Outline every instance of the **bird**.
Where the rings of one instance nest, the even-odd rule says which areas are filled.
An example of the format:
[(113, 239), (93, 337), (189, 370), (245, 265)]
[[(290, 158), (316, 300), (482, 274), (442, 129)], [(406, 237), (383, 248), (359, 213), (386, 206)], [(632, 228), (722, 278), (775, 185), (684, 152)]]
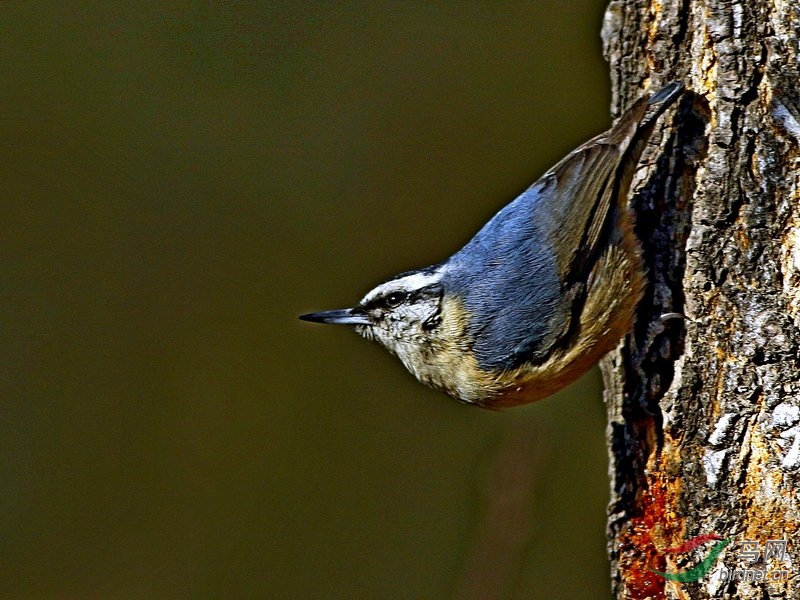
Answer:
[(526, 190), (494, 215), (460, 250), (439, 264), (398, 274), (373, 288), (352, 308), (303, 314), (298, 318), (311, 322), (351, 326), (361, 336), (379, 343), (398, 358), (419, 381), (468, 404), (496, 410), (533, 402), (552, 395), (585, 373), (633, 329), (636, 308), (647, 285), (641, 243), (634, 231), (634, 218), (629, 199), (632, 175), (660, 116), (684, 92), (683, 83), (672, 82), (634, 102), (608, 131), (595, 137), (567, 155)]

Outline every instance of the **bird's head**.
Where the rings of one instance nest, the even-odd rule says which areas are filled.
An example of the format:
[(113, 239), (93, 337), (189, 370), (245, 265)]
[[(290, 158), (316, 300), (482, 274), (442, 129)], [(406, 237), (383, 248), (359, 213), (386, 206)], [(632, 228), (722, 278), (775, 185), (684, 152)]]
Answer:
[(359, 304), (352, 308), (313, 313), (300, 316), (303, 320), (321, 323), (351, 325), (362, 337), (375, 340), (398, 357), (410, 371), (419, 377), (420, 372), (442, 345), (441, 331), (444, 290), (441, 267), (432, 267), (401, 274), (377, 286), (365, 295)]
[[(467, 306), (472, 304), (481, 310), (483, 304), (470, 302), (469, 292), (463, 284), (465, 279), (463, 265), (451, 261), (440, 265), (401, 274), (375, 287), (353, 308), (320, 312), (302, 315), (300, 319), (320, 323), (350, 325), (363, 337), (376, 341), (398, 357), (407, 369), (421, 382), (446, 393), (464, 402), (488, 407), (507, 384), (497, 375), (506, 371), (482, 367), (474, 350), (476, 334), (495, 335)], [(515, 380), (507, 385), (518, 387)]]

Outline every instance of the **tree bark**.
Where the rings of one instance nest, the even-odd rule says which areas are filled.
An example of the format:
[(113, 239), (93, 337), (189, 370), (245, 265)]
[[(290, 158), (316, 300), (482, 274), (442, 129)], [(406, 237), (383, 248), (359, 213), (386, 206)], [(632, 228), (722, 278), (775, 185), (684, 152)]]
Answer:
[[(647, 149), (633, 201), (650, 280), (634, 332), (602, 363), (608, 408), (611, 488), (608, 529), (613, 588), (618, 598), (800, 598), (800, 317), (800, 78), (798, 72), (800, 45), (800, 9), (796, 0), (619, 0), (609, 4), (603, 29), (604, 51), (610, 64), (613, 87), (612, 108), (616, 116), (648, 87), (653, 90), (671, 80), (682, 80), (690, 91), (664, 125), (660, 146)], [(694, 581), (673, 581), (649, 570), (680, 574), (701, 565), (684, 580), (710, 568)], [(784, 557), (765, 558), (768, 542), (787, 540)], [(678, 312), (686, 318), (660, 319), (660, 314)], [(780, 581), (756, 580), (760, 573)], [(679, 546), (696, 537), (696, 547)], [(715, 560), (711, 548), (722, 549)]]

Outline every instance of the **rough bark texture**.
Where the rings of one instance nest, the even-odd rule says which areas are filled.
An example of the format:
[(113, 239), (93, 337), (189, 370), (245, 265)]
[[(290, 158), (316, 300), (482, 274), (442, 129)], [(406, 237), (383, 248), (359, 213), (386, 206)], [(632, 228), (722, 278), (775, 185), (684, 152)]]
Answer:
[[(798, 75), (800, 12), (797, 0), (619, 0), (609, 5), (603, 31), (604, 48), (611, 67), (615, 115), (649, 87), (681, 79), (692, 92), (665, 122), (661, 147), (651, 149), (634, 201), (652, 283), (640, 307), (636, 331), (603, 363), (609, 417), (612, 493), (609, 515), (609, 536), (614, 590), (619, 598), (800, 598), (800, 231), (800, 79)], [(716, 541), (699, 538), (697, 548), (665, 552), (697, 536), (714, 533), (731, 540), (707, 572), (693, 582), (666, 581), (648, 568), (672, 573), (687, 571), (708, 557)], [(727, 570), (738, 568), (769, 575), (785, 570), (789, 581), (725, 581)], [(788, 540), (784, 559), (764, 558), (768, 540)], [(759, 556), (743, 554), (745, 541), (755, 541)], [(660, 313), (682, 313), (686, 319), (659, 320)]]

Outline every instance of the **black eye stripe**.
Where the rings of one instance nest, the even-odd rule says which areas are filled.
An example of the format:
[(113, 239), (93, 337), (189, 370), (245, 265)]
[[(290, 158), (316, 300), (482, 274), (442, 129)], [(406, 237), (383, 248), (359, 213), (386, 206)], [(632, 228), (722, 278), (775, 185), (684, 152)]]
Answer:
[(407, 296), (407, 294), (400, 292), (391, 292), (391, 293), (375, 298), (366, 304), (366, 308), (370, 309), (381, 308), (392, 308), (398, 306)]
[(397, 290), (373, 299), (364, 305), (364, 309), (389, 308), (395, 308), (404, 303), (413, 303), (424, 299), (442, 295), (442, 289), (440, 285), (436, 284), (432, 284), (411, 292), (407, 291)]

